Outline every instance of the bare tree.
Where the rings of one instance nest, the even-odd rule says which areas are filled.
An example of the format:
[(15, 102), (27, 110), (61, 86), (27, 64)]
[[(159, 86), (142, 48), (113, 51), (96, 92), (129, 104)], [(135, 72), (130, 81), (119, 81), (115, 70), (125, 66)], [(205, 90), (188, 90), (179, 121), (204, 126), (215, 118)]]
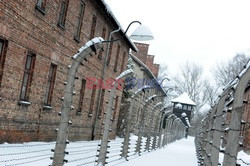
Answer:
[(168, 75), (168, 66), (165, 64), (160, 64), (159, 68), (158, 79), (161, 80), (168, 77), (169, 73)]
[(226, 85), (232, 80), (236, 77), (243, 68), (244, 65), (248, 62), (250, 58), (244, 54), (238, 54), (231, 59), (231, 60), (224, 62), (217, 63), (215, 67), (212, 69), (212, 73), (216, 83), (218, 87), (222, 87)]
[(209, 81), (205, 81), (204, 87), (203, 94), (206, 95), (207, 104), (210, 106), (213, 106), (216, 99), (218, 95), (218, 86), (217, 88), (212, 84), (209, 83)]
[[(216, 95), (212, 94), (216, 91), (212, 89), (214, 88), (209, 84), (208, 80), (203, 79), (202, 75), (203, 73), (203, 67), (199, 65), (194, 63), (187, 62), (182, 66), (180, 68), (180, 72), (175, 76), (173, 78), (177, 86), (176, 91), (177, 91), (181, 94), (182, 93), (187, 92), (192, 100), (196, 103), (196, 108), (193, 113), (191, 118), (208, 102), (213, 103), (208, 100), (212, 100), (211, 97)], [(211, 95), (207, 94), (211, 93)]]

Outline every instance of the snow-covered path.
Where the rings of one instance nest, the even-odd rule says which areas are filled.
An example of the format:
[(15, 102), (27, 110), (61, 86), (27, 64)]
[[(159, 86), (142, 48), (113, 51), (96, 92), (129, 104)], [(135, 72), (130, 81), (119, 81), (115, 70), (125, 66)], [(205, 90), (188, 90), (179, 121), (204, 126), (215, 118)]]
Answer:
[(194, 137), (190, 137), (187, 139), (183, 139), (166, 146), (165, 148), (151, 152), (135, 158), (127, 162), (122, 163), (116, 166), (197, 166), (196, 151), (195, 153)]

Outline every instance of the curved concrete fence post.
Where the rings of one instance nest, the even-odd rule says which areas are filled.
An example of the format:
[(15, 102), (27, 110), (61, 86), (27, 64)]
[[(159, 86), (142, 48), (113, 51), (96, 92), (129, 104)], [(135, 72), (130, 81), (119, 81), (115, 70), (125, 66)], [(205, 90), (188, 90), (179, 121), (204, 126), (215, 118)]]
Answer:
[(222, 129), (222, 123), (223, 117), (221, 116), (224, 112), (225, 101), (228, 96), (229, 92), (230, 94), (231, 87), (228, 87), (221, 96), (220, 101), (219, 99), (217, 110), (215, 119), (214, 124), (214, 128), (212, 144), (211, 159), (212, 165), (218, 165), (219, 155), (220, 146), (222, 133), (220, 132)]
[[(103, 165), (107, 164), (106, 163), (106, 158), (108, 142), (109, 132), (111, 123), (112, 115), (112, 108), (113, 104), (114, 96), (116, 89), (116, 88), (119, 84), (119, 81), (115, 81), (114, 85), (113, 83), (113, 88), (112, 88), (110, 93), (109, 96), (108, 105), (107, 107), (105, 120), (104, 125), (103, 134), (101, 142), (100, 149), (98, 157), (97, 165), (101, 163)], [(134, 73), (132, 69), (128, 69), (120, 74), (116, 79), (116, 80), (128, 77), (130, 76)]]
[(67, 141), (68, 135), (69, 117), (72, 104), (73, 89), (74, 87), (76, 73), (78, 68), (84, 61), (88, 56), (99, 49), (103, 47), (102, 43), (104, 39), (100, 38), (94, 38), (86, 43), (84, 46), (79, 49), (77, 54), (76, 54), (72, 57), (73, 61), (71, 65), (69, 67), (68, 76), (67, 76), (65, 92), (63, 99), (63, 104), (61, 112), (61, 117), (58, 131), (57, 136), (56, 144), (54, 152), (53, 161), (53, 166), (62, 166), (66, 160), (64, 160), (66, 145), (69, 142)]
[(213, 137), (212, 139), (213, 135), (213, 130), (212, 130), (214, 123), (214, 118), (215, 118), (214, 116), (217, 110), (217, 105), (218, 107), (217, 103), (212, 109), (209, 115), (208, 122), (208, 127), (206, 133), (207, 131), (207, 136), (205, 141), (206, 141), (205, 153), (208, 154), (205, 156), (207, 156), (204, 161), (205, 165), (209, 166), (211, 165), (211, 161), (210, 154), (211, 156), (212, 147), (210, 143), (212, 143)]
[(239, 76), (239, 78), (240, 78), (235, 90), (233, 105), (229, 127), (227, 142), (225, 150), (225, 154), (223, 162), (223, 166), (234, 166), (236, 165), (236, 161), (239, 148), (239, 141), (241, 125), (241, 120), (244, 107), (243, 103), (244, 97), (245, 88), (248, 83), (250, 79), (250, 60), (245, 67), (245, 68)]
[(131, 99), (130, 103), (128, 116), (127, 125), (125, 129), (125, 134), (123, 143), (122, 152), (121, 156), (125, 158), (127, 161), (128, 155), (129, 141), (131, 130), (132, 124), (131, 119), (132, 121), (132, 115), (135, 103), (135, 99), (142, 93), (145, 93), (145, 90), (148, 90), (152, 88), (149, 86), (145, 86), (143, 87), (134, 93), (131, 97)]

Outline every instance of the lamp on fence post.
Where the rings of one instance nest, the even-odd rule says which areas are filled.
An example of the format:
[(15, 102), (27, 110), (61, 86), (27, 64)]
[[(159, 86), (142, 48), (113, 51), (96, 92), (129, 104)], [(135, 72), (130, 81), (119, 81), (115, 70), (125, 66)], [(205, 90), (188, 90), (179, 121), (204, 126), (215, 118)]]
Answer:
[[(99, 155), (98, 156), (97, 165), (101, 164), (102, 165), (104, 166), (106, 163), (106, 158), (108, 141), (110, 125), (111, 125), (112, 108), (115, 90), (116, 90), (117, 83), (115, 83), (113, 88), (111, 90), (109, 98), (108, 105), (106, 112), (106, 116), (104, 124), (104, 130), (102, 135), (102, 139), (100, 147)], [(107, 60), (109, 53), (110, 42), (115, 42), (123, 38), (126, 34), (128, 30), (133, 23), (139, 23), (140, 25), (132, 34), (130, 38), (136, 40), (145, 41), (154, 39), (151, 31), (140, 23), (139, 21), (132, 21), (128, 26), (126, 30), (120, 38), (112, 40), (110, 40), (112, 34), (120, 31), (120, 28), (110, 33), (109, 37), (109, 41), (105, 41), (108, 43), (107, 53), (106, 51), (105, 60), (105, 65), (103, 66), (106, 66)], [(119, 75), (119, 79), (127, 77), (132, 73), (129, 74), (125, 71)]]

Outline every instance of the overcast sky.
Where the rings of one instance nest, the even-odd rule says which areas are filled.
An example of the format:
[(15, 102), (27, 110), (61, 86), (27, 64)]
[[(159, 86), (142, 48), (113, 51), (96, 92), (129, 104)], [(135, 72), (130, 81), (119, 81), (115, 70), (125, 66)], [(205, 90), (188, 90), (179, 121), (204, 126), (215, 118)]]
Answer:
[[(207, 74), (210, 69), (217, 61), (226, 60), (233, 57), (237, 53), (244, 53), (249, 54), (250, 50), (250, 0), (122, 0), (105, 0), (118, 20), (125, 30), (130, 21), (138, 20), (150, 28), (154, 35), (155, 39), (149, 42), (150, 46), (149, 54), (155, 55), (155, 63), (164, 63), (168, 66), (171, 73), (175, 73), (179, 66), (181, 64), (188, 60), (198, 63), (204, 66)], [(137, 25), (134, 25), (130, 28), (133, 30)]]

